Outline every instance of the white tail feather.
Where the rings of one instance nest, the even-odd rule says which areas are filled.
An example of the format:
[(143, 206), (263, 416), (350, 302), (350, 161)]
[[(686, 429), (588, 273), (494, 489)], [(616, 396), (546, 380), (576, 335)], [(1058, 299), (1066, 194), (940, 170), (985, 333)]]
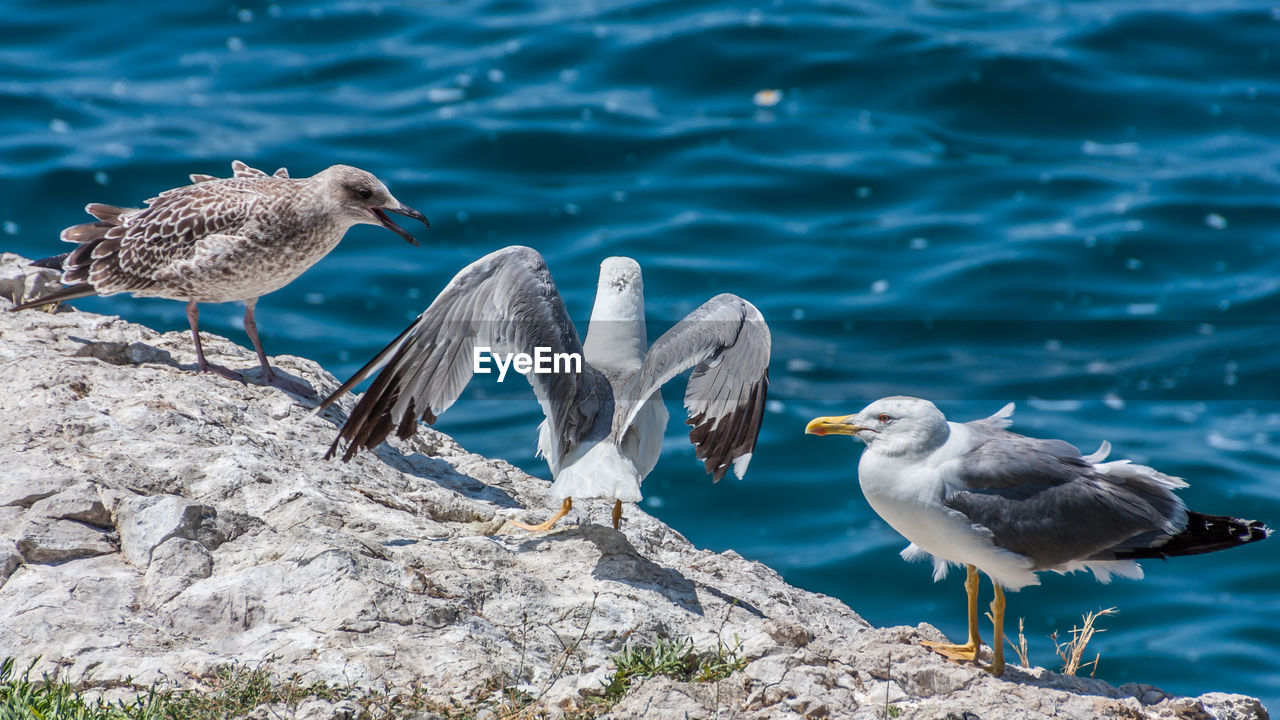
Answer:
[(1090, 570), (1094, 575), (1096, 580), (1103, 584), (1109, 584), (1114, 576), (1135, 580), (1141, 580), (1145, 575), (1139, 564), (1131, 560), (1124, 561), (1099, 561), (1083, 563), (1066, 568), (1063, 572), (1073, 572), (1082, 568)]
[(640, 486), (641, 478), (633, 463), (624, 457), (612, 442), (602, 441), (594, 444), (582, 455), (567, 462), (556, 476), (551, 489), (552, 496), (557, 500), (572, 498), (580, 499), (603, 498), (635, 503), (641, 500)]

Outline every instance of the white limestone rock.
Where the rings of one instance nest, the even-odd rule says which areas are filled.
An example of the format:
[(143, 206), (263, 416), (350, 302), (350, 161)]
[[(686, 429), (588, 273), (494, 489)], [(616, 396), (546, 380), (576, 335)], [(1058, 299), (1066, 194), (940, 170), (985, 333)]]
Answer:
[(164, 604), (198, 580), (207, 578), (212, 574), (213, 560), (211, 553), (200, 542), (180, 537), (171, 537), (154, 549), (144, 579), (147, 600), (152, 606)]
[(0, 506), (0, 537), (12, 537), (21, 519), (25, 514), (26, 510), (18, 506)]
[(30, 260), (11, 253), (0, 253), (0, 297), (13, 301), (25, 298), (37, 297), (44, 294), (48, 291), (60, 287), (57, 281), (60, 274), (52, 269), (30, 267)]
[(212, 519), (216, 512), (212, 507), (171, 495), (158, 495), (130, 499), (121, 506), (117, 523), (122, 551), (126, 559), (136, 567), (145, 570), (151, 561), (154, 549), (171, 538), (195, 539), (202, 523), (207, 519)]
[(0, 587), (4, 584), (18, 567), (22, 564), (23, 558), (16, 544), (11, 538), (0, 537)]
[(32, 468), (22, 465), (17, 465), (5, 469), (4, 483), (0, 483), (0, 506), (30, 507), (35, 503), (59, 493), (76, 483), (76, 478), (63, 474), (54, 474), (48, 475), (38, 472), (34, 472)]
[(57, 519), (74, 520), (98, 527), (107, 528), (112, 526), (111, 515), (94, 487), (88, 484), (81, 484), (35, 502), (31, 506), (31, 514)]
[[(322, 460), (352, 399), (312, 419), (305, 412), (316, 400), (301, 402), (276, 389), (193, 373), (194, 355), (187, 331), (161, 333), (113, 318), (74, 311), (5, 313), (4, 281), (14, 270), (0, 258), (0, 364), (0, 535), (34, 537), (64, 522), (111, 544), (110, 531), (40, 513), (63, 501), (39, 502), (92, 483), (116, 527), (123, 550), (51, 564), (27, 561), (0, 586), (0, 653), (85, 686), (118, 687), (123, 683), (208, 677), (219, 665), (270, 663), (277, 673), (371, 690), (420, 686), (441, 708), (460, 698), (474, 717), (495, 717), (506, 691), (522, 690), (537, 701), (525, 714), (557, 716), (600, 701), (594, 688), (613, 671), (610, 658), (628, 644), (692, 637), (699, 652), (740, 641), (747, 667), (716, 683), (684, 683), (663, 677), (637, 681), (606, 717), (882, 718), (887, 695), (905, 718), (1182, 718), (1257, 719), (1267, 716), (1257, 700), (1233, 694), (1171, 699), (1147, 686), (1116, 688), (1101, 681), (1012, 666), (998, 679), (975, 667), (950, 664), (917, 643), (942, 637), (934, 628), (873, 628), (839, 600), (791, 587), (773, 570), (733, 553), (702, 550), (639, 508), (628, 508), (622, 532), (583, 521), (608, 518), (607, 503), (582, 503), (555, 533), (532, 536), (506, 525), (504, 517), (542, 518), (553, 509), (546, 484), (501, 461), (473, 455), (433, 429), (360, 455), (349, 464)], [(326, 393), (339, 383), (308, 359), (277, 356), (275, 366)], [(236, 368), (256, 367), (253, 351), (205, 333), (209, 360)], [(263, 708), (264, 716), (336, 720), (342, 704), (317, 701), (301, 708)], [(0, 542), (0, 569), (14, 565), (17, 546)]]

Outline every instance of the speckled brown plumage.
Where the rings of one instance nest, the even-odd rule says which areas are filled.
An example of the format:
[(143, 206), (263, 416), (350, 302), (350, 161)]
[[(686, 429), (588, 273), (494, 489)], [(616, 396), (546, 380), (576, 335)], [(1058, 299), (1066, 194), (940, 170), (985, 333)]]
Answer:
[[(283, 167), (272, 176), (236, 160), (231, 178), (220, 179), (200, 174), (191, 175), (192, 184), (167, 190), (146, 201), (144, 208), (124, 208), (94, 203), (85, 208), (96, 221), (68, 227), (61, 239), (78, 245), (60, 260), (64, 290), (17, 306), (18, 310), (87, 295), (127, 292), (139, 297), (160, 297), (186, 301), (197, 348), (198, 368), (236, 378), (237, 374), (207, 363), (199, 346), (197, 302), (246, 302), (246, 328), (257, 351), (266, 381), (275, 378), (257, 339), (253, 313), (256, 298), (283, 287), (331, 251), (354, 223), (382, 224), (416, 245), (415, 239), (386, 216), (388, 210), (426, 221), (420, 213), (399, 203), (376, 177), (356, 168), (337, 164), (309, 178), (291, 178)], [(47, 266), (58, 257), (40, 262)]]

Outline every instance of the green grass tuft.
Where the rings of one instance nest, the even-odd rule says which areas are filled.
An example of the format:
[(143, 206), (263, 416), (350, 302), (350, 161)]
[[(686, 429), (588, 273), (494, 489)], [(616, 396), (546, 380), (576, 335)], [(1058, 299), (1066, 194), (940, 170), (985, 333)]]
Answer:
[(15, 673), (15, 659), (7, 658), (0, 665), (0, 718), (7, 720), (127, 720), (134, 717), (143, 718), (160, 717), (152, 714), (128, 715), (122, 707), (118, 708), (98, 701), (87, 701), (67, 684), (57, 682), (47, 676), (41, 680), (33, 681), (29, 677), (35, 661), (19, 676)]
[(184, 689), (155, 684), (148, 687), (137, 687), (138, 695), (130, 702), (109, 703), (99, 698), (89, 699), (70, 685), (46, 674), (39, 681), (30, 678), (35, 660), (19, 675), (15, 670), (15, 659), (9, 658), (0, 663), (0, 720), (222, 720), (244, 716), (262, 704), (278, 704), (293, 708), (306, 699), (322, 699), (334, 702), (356, 696), (350, 689), (319, 683), (304, 683), (299, 677), (277, 678), (264, 668), (249, 668), (233, 665), (220, 668), (207, 680), (205, 689)]
[(635, 679), (663, 675), (685, 682), (717, 682), (748, 665), (748, 660), (738, 656), (736, 649), (720, 644), (715, 651), (702, 653), (696, 652), (691, 637), (680, 640), (659, 638), (653, 646), (628, 646), (611, 658), (616, 670), (604, 684), (605, 698), (616, 702), (625, 694)]
[[(545, 715), (534, 707), (539, 698), (502, 683), (488, 686), (475, 697), (458, 698), (446, 704), (430, 700), (423, 687), (416, 686), (385, 693), (320, 682), (305, 682), (297, 675), (278, 677), (264, 666), (248, 667), (235, 664), (220, 667), (197, 688), (181, 688), (169, 683), (155, 683), (149, 686), (125, 685), (137, 695), (127, 701), (108, 702), (47, 674), (36, 680), (31, 677), (36, 660), (19, 673), (14, 657), (0, 661), (0, 720), (230, 720), (244, 718), (265, 705), (295, 710), (304, 700), (319, 699), (334, 703), (348, 699), (357, 705), (357, 720), (406, 720), (427, 711), (450, 720), (470, 720), (485, 709), (500, 718), (537, 718)], [(718, 682), (747, 665), (747, 660), (722, 643), (713, 651), (697, 652), (691, 637), (683, 640), (659, 639), (653, 646), (628, 646), (611, 658), (615, 670), (604, 685), (604, 696), (581, 710), (580, 718), (595, 717), (619, 701), (636, 680), (662, 674), (684, 682)], [(491, 692), (501, 692), (500, 700), (491, 699)]]

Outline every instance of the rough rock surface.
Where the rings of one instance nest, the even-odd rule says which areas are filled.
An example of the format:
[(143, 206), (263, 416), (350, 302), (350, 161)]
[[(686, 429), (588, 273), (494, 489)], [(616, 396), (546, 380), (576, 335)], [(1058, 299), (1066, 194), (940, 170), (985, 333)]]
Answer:
[(33, 517), (44, 517), (55, 519), (79, 521), (95, 527), (106, 528), (112, 526), (111, 516), (97, 491), (92, 485), (82, 484), (37, 501), (30, 506)]
[[(626, 644), (689, 637), (701, 651), (732, 645), (749, 664), (718, 683), (685, 683), (662, 677), (637, 681), (607, 717), (881, 718), (890, 702), (899, 716), (917, 718), (1264, 718), (1267, 714), (1255, 698), (1213, 693), (1196, 698), (1169, 697), (1149, 686), (1123, 686), (1013, 666), (1000, 680), (975, 667), (953, 665), (918, 646), (919, 639), (943, 639), (932, 626), (873, 628), (838, 600), (789, 586), (773, 570), (732, 553), (700, 550), (658, 520), (629, 507), (621, 532), (586, 520), (607, 518), (608, 507), (584, 503), (555, 533), (531, 536), (504, 523), (508, 517), (539, 521), (552, 510), (546, 484), (501, 461), (476, 456), (435, 431), (361, 455), (349, 465), (321, 459), (351, 401), (316, 418), (306, 416), (316, 399), (193, 373), (194, 357), (187, 332), (160, 333), (117, 319), (77, 311), (0, 314), (0, 537), (0, 655), (42, 659), (37, 671), (59, 666), (62, 676), (86, 685), (203, 677), (222, 664), (265, 662), (312, 679), (380, 687), (419, 684), (442, 703), (482, 703), (513, 687), (536, 698), (535, 706), (554, 716), (589, 703), (610, 671), (610, 657)], [(337, 381), (307, 359), (277, 357), (275, 367), (326, 392)], [(217, 362), (241, 368), (257, 365), (251, 351), (206, 333), (206, 352)], [(0, 257), (0, 308), (31, 282), (9, 255)], [(295, 710), (298, 718), (346, 718), (349, 708), (310, 700)]]

